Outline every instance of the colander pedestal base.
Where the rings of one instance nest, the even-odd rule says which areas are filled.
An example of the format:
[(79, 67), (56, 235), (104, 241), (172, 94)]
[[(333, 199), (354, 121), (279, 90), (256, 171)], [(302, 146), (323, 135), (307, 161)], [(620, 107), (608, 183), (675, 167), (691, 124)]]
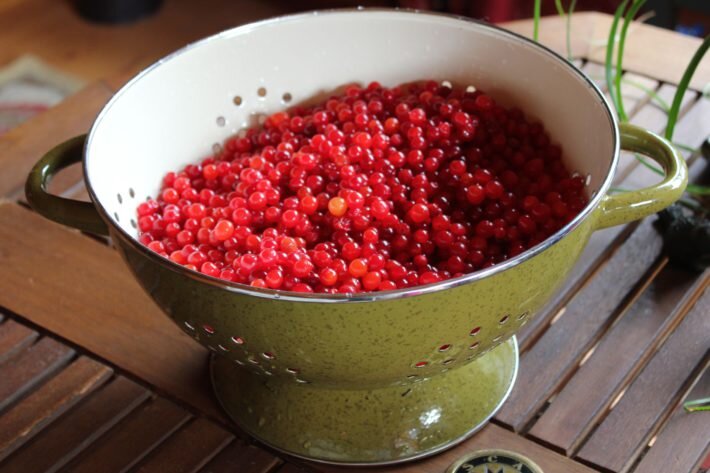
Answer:
[(361, 465), (395, 464), (435, 454), (453, 446), (475, 433), (496, 413), (509, 394), (517, 374), (518, 360), (517, 342), (514, 337), (466, 365), (418, 382), (370, 390), (350, 390), (319, 387), (314, 384), (297, 384), (294, 379), (259, 376), (220, 356), (213, 356), (211, 362), (212, 383), (217, 397), (229, 416), (242, 428), (257, 439), (279, 451), (309, 460), (336, 464)]

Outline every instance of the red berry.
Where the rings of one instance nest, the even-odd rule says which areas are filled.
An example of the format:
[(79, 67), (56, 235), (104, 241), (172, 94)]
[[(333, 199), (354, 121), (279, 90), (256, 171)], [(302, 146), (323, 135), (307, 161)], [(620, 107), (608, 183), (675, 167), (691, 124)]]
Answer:
[(536, 245), (570, 221), (587, 204), (583, 176), (571, 176), (565, 166), (562, 150), (552, 142), (542, 124), (531, 122), (519, 108), (505, 109), (481, 91), (471, 93), (431, 81), (388, 89), (375, 82), (363, 89), (354, 85), (324, 103), (271, 114), (262, 125), (248, 130), (245, 136), (229, 138), (219, 153), (164, 176), (158, 198), (140, 203), (136, 210), (139, 242), (176, 263), (222, 280), (265, 288), (309, 292), (345, 293), (391, 290), (432, 283), (498, 263)]
[(231, 221), (227, 220), (220, 220), (215, 226), (213, 230), (216, 239), (220, 241), (224, 241), (228, 239), (233, 235), (234, 231), (234, 225)]

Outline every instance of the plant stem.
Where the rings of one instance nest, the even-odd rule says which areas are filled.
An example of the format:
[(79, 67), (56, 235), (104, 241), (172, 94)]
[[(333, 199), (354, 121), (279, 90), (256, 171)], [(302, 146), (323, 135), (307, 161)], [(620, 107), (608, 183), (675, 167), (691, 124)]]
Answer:
[(606, 47), (605, 68), (605, 76), (607, 88), (612, 102), (617, 110), (619, 109), (618, 100), (614, 90), (612, 74), (612, 66), (614, 47), (619, 20), (628, 3), (628, 0), (623, 0), (615, 12), (613, 20), (610, 29), (609, 36)]
[(684, 408), (687, 412), (706, 411), (710, 410), (710, 398), (706, 398), (702, 399), (699, 399), (691, 401), (684, 402)]
[(662, 176), (666, 176), (663, 170), (655, 166), (648, 162), (646, 158), (637, 153), (634, 153), (635, 158), (643, 165), (655, 173)]
[(555, 6), (559, 16), (562, 17), (566, 16), (565, 15), (565, 12), (563, 6), (562, 8), (561, 0), (555, 0)]
[(534, 5), (534, 13), (533, 20), (534, 18), (533, 29), (533, 38), (537, 43), (539, 35), (539, 26), (541, 11), (541, 0), (535, 0)]
[(686, 192), (690, 194), (702, 196), (706, 196), (710, 195), (710, 187), (693, 184), (688, 184), (686, 188)]
[(571, 25), (572, 15), (574, 11), (576, 6), (577, 0), (571, 0), (569, 10), (566, 15), (566, 45), (568, 60), (571, 61), (573, 60), (571, 44)]
[(673, 142), (673, 145), (680, 149), (690, 153), (693, 154), (697, 152), (699, 148), (692, 147), (681, 143), (675, 142)]
[(622, 81), (623, 84), (632, 86), (642, 91), (648, 95), (652, 100), (654, 100), (665, 113), (669, 113), (670, 109), (670, 105), (661, 97), (657, 93), (651, 89), (642, 84), (635, 81), (629, 79), (623, 78)]
[(678, 117), (682, 99), (688, 87), (694, 73), (698, 65), (704, 56), (710, 46), (710, 36), (707, 36), (695, 53), (687, 67), (678, 86), (669, 112), (669, 116), (665, 134), (666, 139), (672, 140), (674, 130)]
[[(676, 202), (681, 205), (687, 208), (696, 212), (703, 212), (706, 210), (694, 200), (684, 199), (686, 198), (681, 198)], [(630, 192), (633, 190), (624, 188), (616, 187), (609, 188), (609, 192), (616, 193), (621, 193)]]
[(626, 14), (620, 35), (617, 57), (615, 82), (615, 86), (618, 102), (618, 106), (617, 111), (622, 122), (628, 122), (628, 117), (625, 111), (621, 91), (621, 79), (623, 71), (622, 63), (623, 59), (626, 38), (628, 29), (636, 14), (646, 1), (647, 0), (634, 0), (629, 10)]

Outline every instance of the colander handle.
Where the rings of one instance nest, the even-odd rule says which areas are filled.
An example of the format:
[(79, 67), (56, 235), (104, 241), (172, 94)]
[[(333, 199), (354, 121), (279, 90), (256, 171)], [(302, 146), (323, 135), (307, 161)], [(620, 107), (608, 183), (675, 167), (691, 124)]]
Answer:
[(661, 165), (665, 173), (665, 178), (659, 183), (649, 187), (637, 190), (605, 196), (600, 205), (596, 225), (598, 229), (609, 227), (634, 221), (650, 215), (664, 209), (680, 198), (686, 187), (688, 178), (688, 170), (685, 161), (680, 153), (669, 141), (654, 133), (639, 127), (625, 123), (620, 125), (621, 141), (621, 148), (627, 151), (636, 152), (649, 157)]
[(108, 228), (92, 203), (69, 199), (50, 194), (47, 190), (48, 185), (52, 178), (61, 170), (72, 164), (82, 161), (84, 146), (86, 135), (81, 135), (59, 144), (44, 155), (33, 167), (26, 181), (25, 191), (28, 202), (33, 209), (45, 217), (61, 224), (94, 234), (108, 235)]

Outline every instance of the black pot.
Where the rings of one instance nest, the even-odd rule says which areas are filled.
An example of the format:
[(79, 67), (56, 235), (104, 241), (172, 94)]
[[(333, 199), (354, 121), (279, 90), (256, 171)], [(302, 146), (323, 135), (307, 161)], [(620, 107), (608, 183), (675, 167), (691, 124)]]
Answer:
[(115, 24), (131, 22), (152, 15), (159, 9), (162, 4), (162, 0), (74, 0), (73, 2), (78, 13), (87, 20), (100, 23)]

